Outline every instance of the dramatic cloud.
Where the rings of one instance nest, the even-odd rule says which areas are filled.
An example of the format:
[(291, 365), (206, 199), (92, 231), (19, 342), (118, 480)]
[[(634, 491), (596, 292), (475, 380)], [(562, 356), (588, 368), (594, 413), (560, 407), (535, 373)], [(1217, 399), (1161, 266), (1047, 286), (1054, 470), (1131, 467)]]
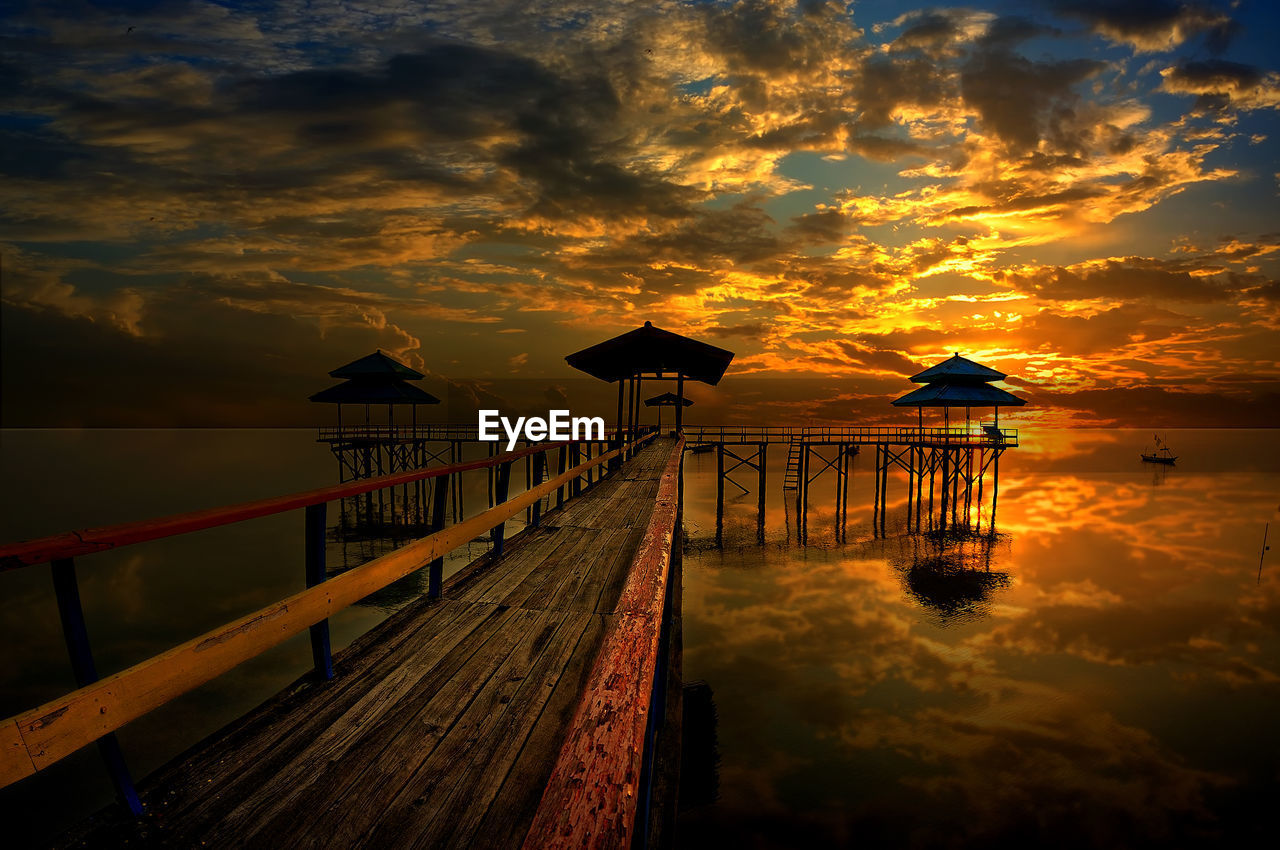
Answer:
[[(243, 369), (245, 320), (275, 316), (294, 331), (261, 338), (256, 370), (283, 395), (304, 399), (303, 372), (319, 376), (359, 350), (326, 350), (347, 329), (463, 383), (519, 373), (548, 386), (569, 379), (562, 355), (646, 320), (737, 346), (733, 376), (845, 378), (868, 414), (900, 388), (902, 374), (960, 348), (1044, 389), (1038, 402), (1177, 379), (1186, 393), (1216, 392), (1236, 369), (1231, 393), (1262, 398), (1277, 374), (1276, 238), (1264, 216), (1274, 203), (1277, 69), (1257, 64), (1267, 16), (1200, 3), (1053, 3), (1007, 17), (982, 8), (929, 7), (881, 21), (835, 2), (479, 3), (449, 6), (410, 1), (383, 9), (281, 2), (234, 9), (192, 0), (123, 11), (109, 2), (30, 4), (0, 16), (0, 207), (6, 374), (38, 374), (48, 322), (92, 323), (94, 331), (62, 345), (82, 366), (4, 385), (5, 423), (95, 422), (93, 403), (66, 384), (72, 371), (123, 397), (126, 377), (104, 370), (121, 344), (153, 352), (158, 386), (181, 386), (179, 313), (214, 305), (200, 335), (211, 372)], [(209, 423), (265, 421), (279, 409), (209, 395)], [(140, 422), (192, 421), (186, 407), (157, 392), (131, 407)], [(805, 418), (834, 411), (827, 398), (794, 399), (771, 416)], [(746, 414), (748, 394), (725, 408)], [(295, 331), (312, 341), (283, 349)]]

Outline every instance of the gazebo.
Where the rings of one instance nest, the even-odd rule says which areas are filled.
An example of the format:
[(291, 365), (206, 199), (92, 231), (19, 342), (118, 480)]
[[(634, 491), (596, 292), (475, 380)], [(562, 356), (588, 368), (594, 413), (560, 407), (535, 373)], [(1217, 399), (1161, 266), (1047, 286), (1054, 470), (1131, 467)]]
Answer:
[(394, 406), (410, 404), (413, 424), (417, 424), (416, 410), (418, 405), (440, 403), (439, 399), (407, 381), (423, 379), (424, 375), (378, 350), (328, 373), (331, 377), (347, 379), (342, 382), (310, 396), (308, 400), (318, 403), (332, 403), (337, 405), (338, 427), (342, 428), (342, 404), (363, 404), (365, 408), (365, 425), (370, 424), (370, 407), (376, 404), (387, 404), (388, 424), (394, 426)]
[(994, 407), (994, 425), (998, 426), (999, 407), (1022, 406), (1026, 404), (1025, 400), (997, 387), (990, 386), (990, 382), (1004, 380), (1007, 375), (963, 357), (956, 352), (952, 357), (911, 377), (910, 381), (924, 385), (893, 401), (892, 405), (899, 407), (917, 406), (919, 426), (923, 428), (923, 407), (942, 407), (944, 414), (944, 427), (949, 427), (949, 410), (953, 407), (965, 407), (966, 424), (970, 416), (970, 408)]
[(693, 400), (682, 398), (670, 392), (666, 392), (645, 400), (644, 403), (647, 407), (658, 407), (658, 421), (657, 425), (660, 431), (661, 429), (662, 408), (669, 406), (673, 407), (677, 406), (684, 407), (692, 406)]
[[(720, 381), (733, 357), (733, 352), (655, 327), (647, 320), (643, 326), (565, 357), (569, 365), (606, 382), (618, 382), (618, 444), (622, 444), (624, 429), (634, 432), (639, 416), (638, 394), (643, 379), (676, 381), (676, 430), (682, 430), (685, 380), (696, 380), (714, 386)], [(629, 384), (625, 417), (624, 421), (624, 390)]]

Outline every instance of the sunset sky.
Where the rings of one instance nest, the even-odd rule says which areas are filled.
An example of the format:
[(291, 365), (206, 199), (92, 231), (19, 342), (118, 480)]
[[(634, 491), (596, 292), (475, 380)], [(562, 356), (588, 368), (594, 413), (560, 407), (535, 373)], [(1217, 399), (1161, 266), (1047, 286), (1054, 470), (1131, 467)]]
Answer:
[(502, 399), (515, 378), (538, 399), (575, 401), (580, 381), (563, 356), (649, 320), (737, 353), (719, 388), (696, 388), (693, 421), (896, 421), (904, 416), (886, 403), (911, 388), (904, 378), (956, 351), (1013, 375), (1005, 386), (1029, 399), (1025, 424), (1275, 425), (1280, 419), (1280, 52), (1280, 13), (1273, 2), (1010, 2), (936, 8), (880, 2), (390, 2), (57, 2), (6, 3), (0, 18), (0, 249), (3, 253), (3, 425), (298, 425), (317, 417), (304, 398), (332, 383), (324, 373), (378, 347), (431, 374), (426, 389)]

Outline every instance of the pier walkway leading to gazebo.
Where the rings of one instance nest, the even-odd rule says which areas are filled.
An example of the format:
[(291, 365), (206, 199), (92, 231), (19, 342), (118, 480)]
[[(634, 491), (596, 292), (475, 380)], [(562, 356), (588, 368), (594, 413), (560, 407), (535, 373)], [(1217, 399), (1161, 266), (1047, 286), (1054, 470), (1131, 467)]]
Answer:
[[(122, 807), (102, 813), (71, 836), (72, 843), (157, 846), (257, 846), (482, 847), (627, 846), (650, 830), (653, 759), (664, 745), (657, 732), (680, 688), (669, 688), (672, 625), (679, 613), (678, 490), (683, 440), (663, 437), (637, 450), (624, 464), (448, 580), (436, 597), (422, 597), (332, 657), (332, 678), (310, 674), (150, 777), (138, 788), (144, 814), (135, 819)], [(329, 580), (265, 610), (6, 722), (0, 776), (6, 784), (118, 728), (125, 722), (276, 642), (311, 625), (355, 596), (427, 562), (563, 486), (576, 493), (588, 467), (606, 465), (617, 452), (603, 454), (479, 515)], [(48, 560), (36, 542), (0, 547), (8, 567)], [(493, 459), (508, 465), (536, 446)]]

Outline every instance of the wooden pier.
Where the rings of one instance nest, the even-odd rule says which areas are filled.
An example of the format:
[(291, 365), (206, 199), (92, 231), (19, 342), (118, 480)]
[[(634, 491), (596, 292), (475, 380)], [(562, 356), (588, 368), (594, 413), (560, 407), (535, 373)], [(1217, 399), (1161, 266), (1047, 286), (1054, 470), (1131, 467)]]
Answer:
[[(99, 682), (91, 674), (76, 693), (0, 724), (0, 785), (13, 782), (118, 728), (146, 711), (310, 626), (317, 670), (149, 777), (137, 790), (138, 818), (122, 807), (104, 812), (67, 837), (70, 844), (159, 846), (628, 847), (654, 844), (674, 816), (668, 761), (679, 740), (662, 733), (666, 719), (679, 717), (679, 485), (683, 440), (668, 438), (623, 447), (577, 464), (509, 500), (510, 465), (530, 453), (546, 468), (545, 455), (559, 448), (561, 462), (574, 447), (552, 443), (494, 457), (502, 483), (497, 506), (229, 625)], [(323, 616), (428, 563), (433, 568), (432, 591), (330, 658)], [(116, 540), (86, 532), (0, 548), (6, 569), (219, 524), (228, 518), (214, 511), (115, 530)], [(448, 494), (447, 477), (487, 466), (474, 463), (416, 471), (219, 511), (243, 518), (285, 509), (318, 506), (356, 490), (434, 479), (437, 493)], [(440, 585), (440, 555), (492, 527), (493, 551)], [(541, 505), (559, 492), (561, 507), (533, 514), (533, 526), (504, 542), (502, 523), (516, 512)], [(587, 484), (586, 475), (623, 454), (628, 462)], [(317, 557), (309, 521), (308, 564)], [(133, 794), (127, 772), (115, 780)]]
[(968, 519), (975, 510), (981, 515), (987, 473), (991, 470), (990, 517), (993, 521), (998, 493), (999, 458), (1006, 450), (1018, 447), (1018, 430), (998, 428), (993, 422), (963, 427), (758, 426), (691, 426), (684, 428), (687, 450), (711, 446), (717, 455), (717, 538), (723, 514), (726, 482), (746, 494), (751, 488), (731, 475), (743, 467), (754, 473), (757, 501), (759, 535), (763, 536), (768, 447), (773, 444), (784, 444), (788, 453), (781, 489), (794, 493), (798, 537), (804, 541), (811, 484), (828, 471), (835, 475), (835, 501), (838, 519), (847, 512), (852, 460), (865, 447), (875, 448), (873, 530), (877, 535), (885, 533), (890, 471), (895, 468), (906, 474), (907, 524), (910, 530), (920, 531), (926, 520), (937, 529), (970, 524)]

